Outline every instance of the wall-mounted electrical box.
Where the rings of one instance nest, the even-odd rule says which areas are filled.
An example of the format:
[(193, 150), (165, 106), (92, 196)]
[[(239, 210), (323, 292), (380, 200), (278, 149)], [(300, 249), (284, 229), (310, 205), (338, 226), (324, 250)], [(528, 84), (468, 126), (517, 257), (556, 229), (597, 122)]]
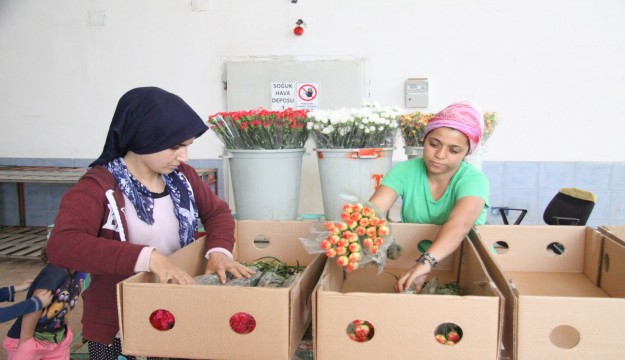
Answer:
[(428, 78), (410, 78), (405, 81), (405, 108), (424, 108), (428, 107)]

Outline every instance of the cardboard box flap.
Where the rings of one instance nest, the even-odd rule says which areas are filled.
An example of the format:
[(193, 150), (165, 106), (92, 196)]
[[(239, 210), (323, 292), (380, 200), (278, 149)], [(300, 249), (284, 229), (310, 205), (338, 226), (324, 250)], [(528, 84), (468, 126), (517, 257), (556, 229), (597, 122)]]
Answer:
[(263, 256), (268, 256), (275, 257), (284, 262), (290, 265), (294, 265), (298, 263), (306, 264), (312, 261), (319, 254), (309, 254), (299, 239), (301, 237), (306, 237), (310, 235), (310, 228), (316, 222), (312, 221), (269, 221), (237, 220), (237, 234), (236, 232), (238, 259), (245, 261), (251, 261)]
[(490, 296), (494, 293), (499, 294), (499, 293), (494, 282), (488, 273), (485, 265), (480, 257), (478, 252), (473, 243), (467, 238), (463, 243), (461, 248), (462, 258), (460, 265), (460, 269), (457, 281), (462, 285), (463, 289), (467, 295), (486, 296)]
[(625, 247), (620, 241), (608, 238), (604, 238), (603, 253), (600, 280), (600, 285), (603, 290), (612, 297), (625, 298)]
[[(396, 260), (388, 260), (385, 268), (394, 269), (406, 269), (411, 267), (415, 264), (415, 260), (420, 256), (419, 245), (422, 241), (433, 241), (440, 230), (440, 226), (437, 225), (423, 224), (391, 223), (391, 234), (396, 240), (398, 244), (402, 246), (403, 250), (403, 254)], [(460, 255), (457, 251), (454, 255), (440, 261), (435, 270), (448, 270), (457, 269)]]
[(518, 294), (513, 283), (509, 282), (504, 275), (501, 269), (488, 252), (492, 250), (493, 244), (490, 244), (491, 247), (487, 249), (485, 244), (480, 240), (479, 235), (480, 227), (475, 228), (469, 233), (469, 237), (480, 257), (490, 277), (506, 300), (503, 304), (504, 308), (502, 315), (502, 323), (503, 329), (501, 338), (501, 342), (505, 352), (516, 359), (516, 343), (514, 335), (517, 322), (517, 311)]
[(169, 259), (186, 272), (192, 276), (195, 276), (204, 273), (205, 269), (206, 237), (201, 237), (192, 243), (170, 255)]
[[(475, 228), (479, 237), (484, 243), (484, 247), (492, 252), (495, 257), (506, 258), (498, 264), (504, 272), (511, 271), (556, 272), (583, 272), (584, 264), (585, 238), (588, 228), (579, 226), (516, 226), (512, 228), (508, 225), (482, 225)], [(565, 250), (557, 257), (552, 249), (555, 244)], [(532, 259), (532, 266), (527, 266), (528, 259)], [(502, 248), (502, 244), (506, 246)]]
[(625, 245), (625, 226), (609, 225), (605, 225), (607, 226), (600, 226), (599, 229), (600, 232), (608, 236), (612, 239), (620, 242)]
[(526, 296), (583, 297), (608, 297), (606, 293), (592, 282), (582, 273), (543, 272), (507, 272), (506, 275), (514, 285), (517, 292)]
[(292, 357), (309, 326), (311, 325), (313, 316), (313, 292), (318, 282), (318, 280), (325, 266), (326, 260), (326, 256), (318, 256), (306, 267), (307, 276), (303, 277), (292, 286), (290, 294), (290, 326), (289, 353)]

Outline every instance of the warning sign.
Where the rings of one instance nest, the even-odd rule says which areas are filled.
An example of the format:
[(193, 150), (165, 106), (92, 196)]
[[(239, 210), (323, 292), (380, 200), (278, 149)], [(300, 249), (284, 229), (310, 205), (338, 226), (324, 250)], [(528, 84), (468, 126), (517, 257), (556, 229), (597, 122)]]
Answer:
[(318, 83), (307, 82), (307, 83), (296, 83), (297, 92), (296, 101), (297, 109), (313, 110), (317, 110), (319, 108)]
[(291, 108), (299, 110), (317, 110), (319, 102), (318, 85), (317, 83), (307, 82), (271, 82), (271, 110), (279, 111), (287, 108)]

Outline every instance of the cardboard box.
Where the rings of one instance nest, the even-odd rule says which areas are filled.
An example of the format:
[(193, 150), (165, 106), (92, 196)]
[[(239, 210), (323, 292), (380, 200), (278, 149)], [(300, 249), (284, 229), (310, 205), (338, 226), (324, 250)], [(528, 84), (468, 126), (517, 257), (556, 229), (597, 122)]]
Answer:
[[(315, 359), (413, 359), (417, 358), (442, 359), (498, 359), (500, 355), (500, 345), (502, 325), (500, 316), (504, 305), (502, 296), (489, 276), (470, 240), (464, 240), (463, 244), (453, 255), (440, 262), (429, 278), (436, 276), (442, 282), (458, 281), (466, 296), (447, 295), (401, 294), (394, 292), (395, 277), (389, 273), (399, 275), (415, 264), (415, 259), (419, 256), (418, 243), (423, 239), (433, 240), (441, 227), (434, 225), (392, 223), (391, 231), (404, 250), (404, 254), (397, 260), (388, 262), (383, 273), (378, 274), (376, 268), (364, 267), (345, 274), (333, 259), (328, 260), (326, 267), (315, 290), (313, 311), (314, 315), (313, 324)], [(374, 336), (368, 342), (356, 342), (348, 337), (345, 330), (353, 320), (366, 320), (374, 326)], [(442, 345), (435, 340), (435, 332), (438, 326), (445, 323), (454, 323), (462, 329), (463, 337), (454, 345)]]
[(609, 237), (614, 240), (618, 241), (624, 244), (625, 244), (625, 226), (609, 225), (605, 225), (607, 226), (601, 226), (599, 227), (599, 231), (603, 234)]
[[(118, 306), (122, 344), (125, 353), (135, 355), (205, 359), (291, 359), (312, 320), (312, 292), (323, 269), (326, 259), (325, 255), (309, 255), (298, 238), (308, 236), (311, 222), (303, 221), (236, 221), (236, 258), (240, 261), (251, 262), (263, 256), (273, 256), (290, 265), (306, 265), (306, 269), (295, 283), (288, 288), (266, 288), (223, 286), (160, 284), (152, 273), (140, 273), (118, 284)], [(171, 255), (172, 261), (193, 276), (202, 274), (205, 267), (204, 240), (201, 239)], [(255, 318), (256, 324), (254, 331), (240, 335), (231, 329), (229, 321), (231, 316), (240, 312), (248, 313)], [(170, 330), (160, 331), (151, 326), (149, 319), (152, 313), (159, 309), (166, 309), (175, 316), (175, 326)]]
[(513, 358), (521, 360), (530, 359), (625, 359), (625, 342), (618, 336), (625, 321), (625, 246), (602, 235), (592, 228), (580, 226), (525, 226), (481, 225), (470, 234), (492, 277), (506, 298), (504, 347), (512, 350)]

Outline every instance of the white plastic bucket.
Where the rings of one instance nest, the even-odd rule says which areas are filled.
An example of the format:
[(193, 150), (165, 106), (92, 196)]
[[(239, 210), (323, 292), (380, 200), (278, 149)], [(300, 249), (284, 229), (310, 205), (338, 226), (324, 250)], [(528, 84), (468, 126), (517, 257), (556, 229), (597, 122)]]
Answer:
[(341, 195), (356, 196), (356, 201), (367, 201), (381, 183), (382, 179), (391, 168), (393, 148), (372, 148), (370, 149), (316, 149), (318, 162), (321, 185), (325, 218), (331, 221), (340, 221), (343, 205), (351, 201)]
[(306, 149), (265, 150), (233, 150), (227, 149), (224, 158), (228, 158), (234, 197), (236, 218), (242, 220), (295, 220), (298, 215), (299, 198), (302, 161)]
[(423, 157), (423, 147), (409, 146), (404, 146), (404, 150), (406, 155), (408, 159), (412, 159), (416, 157)]
[(472, 164), (477, 168), (481, 170), (482, 169), (483, 157), (486, 151), (486, 147), (485, 145), (481, 145), (475, 150), (473, 154), (469, 155), (465, 158), (466, 161)]

